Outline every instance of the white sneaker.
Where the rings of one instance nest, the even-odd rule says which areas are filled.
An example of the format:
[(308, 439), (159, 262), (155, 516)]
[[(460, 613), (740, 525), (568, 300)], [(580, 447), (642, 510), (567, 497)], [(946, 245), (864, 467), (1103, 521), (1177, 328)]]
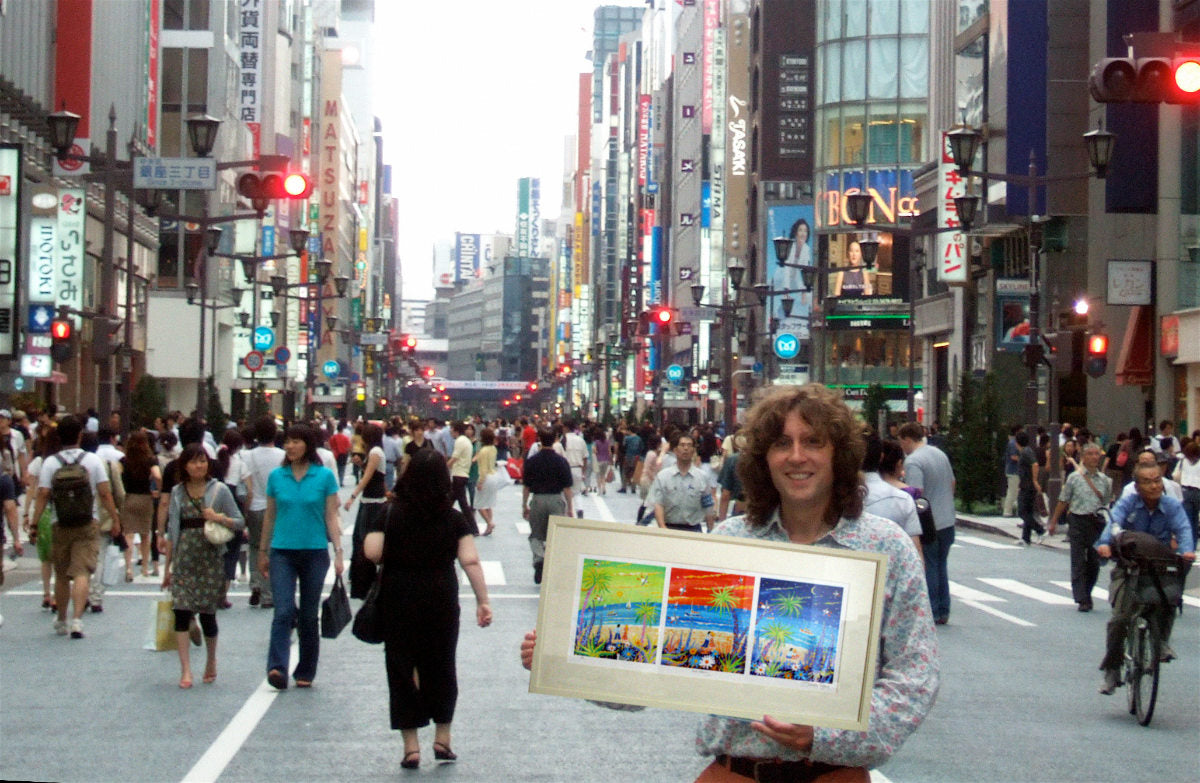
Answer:
[(70, 637), (73, 639), (80, 639), (84, 638), (82, 622), (80, 618), (71, 619), (70, 626)]
[(53, 623), (53, 628), (56, 635), (63, 636), (67, 635), (68, 629), (66, 621), (55, 619)]

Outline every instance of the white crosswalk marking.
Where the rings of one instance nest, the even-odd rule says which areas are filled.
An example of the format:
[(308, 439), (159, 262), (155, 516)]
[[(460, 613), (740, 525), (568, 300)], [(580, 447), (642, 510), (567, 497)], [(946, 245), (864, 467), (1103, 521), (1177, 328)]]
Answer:
[[(1108, 590), (1098, 587), (1094, 587), (1091, 594), (1095, 602), (1102, 602), (1107, 603), (1109, 599)], [(1195, 597), (1188, 595), (1183, 595), (1183, 604), (1197, 608), (1200, 608), (1200, 598)], [(1069, 581), (1053, 581), (1050, 583), (1070, 591), (1071, 587)]]
[(613, 522), (617, 521), (606, 503), (599, 495), (589, 495), (589, 499), (597, 506), (599, 519), (605, 521)]
[(950, 581), (950, 592), (960, 603), (1016, 625), (1024, 627), (1034, 627), (1035, 624), (999, 610), (987, 604), (994, 602), (1007, 602), (1004, 598), (979, 591), (956, 582)]
[[(507, 584), (506, 578), (502, 562), (497, 560), (480, 560), (481, 566), (483, 571), (485, 582), (489, 587), (500, 586)], [(469, 585), (469, 581), (460, 567), (459, 572), (460, 584), (465, 586)]]
[(955, 534), (955, 547), (961, 543), (992, 549), (1012, 549), (1012, 544), (1007, 542), (998, 542), (970, 535)]
[(1004, 578), (989, 578), (979, 577), (980, 581), (993, 587), (1011, 592), (1050, 605), (1070, 605), (1075, 602), (1070, 598), (1033, 587), (1017, 580)]
[(522, 519), (520, 519), (515, 522), (516, 531), (522, 536), (527, 538), (530, 534), (531, 530), (529, 523)]

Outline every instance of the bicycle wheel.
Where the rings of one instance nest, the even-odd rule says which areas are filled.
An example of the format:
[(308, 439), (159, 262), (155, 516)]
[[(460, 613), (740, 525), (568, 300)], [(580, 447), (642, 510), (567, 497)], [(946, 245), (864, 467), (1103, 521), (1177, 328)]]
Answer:
[(1127, 686), (1127, 698), (1129, 714), (1136, 715), (1138, 708), (1138, 698), (1141, 675), (1140, 663), (1141, 657), (1139, 651), (1141, 637), (1138, 631), (1140, 624), (1145, 623), (1141, 617), (1135, 617), (1131, 622), (1125, 639), (1122, 678), (1122, 683)]
[(1137, 668), (1141, 671), (1136, 690), (1136, 714), (1140, 725), (1147, 726), (1151, 721), (1156, 701), (1159, 679), (1159, 670), (1160, 640), (1157, 631), (1157, 622), (1139, 617), (1136, 633), (1140, 637), (1137, 645), (1138, 655)]

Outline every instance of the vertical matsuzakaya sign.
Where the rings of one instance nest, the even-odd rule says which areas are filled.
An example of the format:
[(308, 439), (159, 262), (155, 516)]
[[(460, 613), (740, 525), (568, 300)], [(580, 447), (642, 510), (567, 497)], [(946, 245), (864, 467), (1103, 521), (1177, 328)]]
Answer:
[[(342, 83), (341, 52), (335, 50), (322, 52), (322, 69), (317, 157), (320, 241), (320, 258), (332, 261), (335, 275), (352, 259), (341, 260), (338, 256), (339, 248), (345, 246), (339, 240), (341, 225), (341, 179), (342, 171), (341, 136), (343, 127), (340, 106)], [(322, 329), (323, 336), (318, 351), (318, 361), (323, 362), (337, 359), (331, 332)], [(332, 313), (320, 313), (321, 318)]]
[(17, 293), (19, 282), (17, 256), (20, 243), (21, 205), (21, 146), (12, 144), (0, 144), (0, 356), (11, 358), (15, 356), (17, 347), (16, 339), (18, 318)]

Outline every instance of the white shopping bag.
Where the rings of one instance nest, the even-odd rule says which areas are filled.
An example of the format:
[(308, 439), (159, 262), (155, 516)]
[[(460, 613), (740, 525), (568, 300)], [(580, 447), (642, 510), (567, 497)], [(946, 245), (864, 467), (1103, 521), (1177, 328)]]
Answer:
[(105, 547), (103, 564), (102, 583), (106, 586), (114, 586), (122, 581), (124, 572), (124, 554), (116, 544), (110, 544)]

